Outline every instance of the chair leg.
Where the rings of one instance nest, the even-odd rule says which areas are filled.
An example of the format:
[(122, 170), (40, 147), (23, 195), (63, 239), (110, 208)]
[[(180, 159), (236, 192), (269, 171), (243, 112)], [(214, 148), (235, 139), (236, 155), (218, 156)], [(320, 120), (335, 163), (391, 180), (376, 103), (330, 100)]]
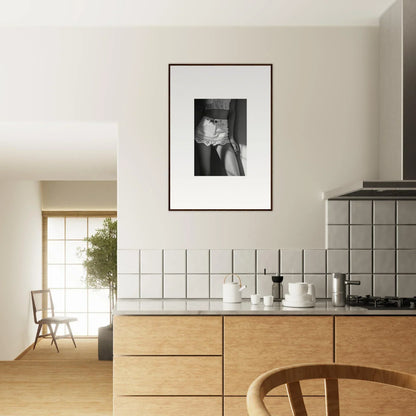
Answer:
[(39, 337), (40, 332), (42, 327), (42, 324), (38, 324), (38, 327), (36, 335), (35, 340), (33, 347), (33, 351), (35, 349), (37, 342), (37, 341)]
[(68, 323), (66, 323), (68, 329), (71, 337), (74, 344), (75, 348), (77, 348), (72, 332), (71, 327), (70, 329), (70, 324)]
[[(56, 335), (58, 327), (59, 327), (59, 323), (57, 323), (55, 327), (54, 334), (56, 340)], [(51, 345), (53, 344), (54, 340), (52, 337)]]
[(59, 348), (58, 348), (54, 332), (52, 328), (52, 326), (53, 325), (49, 324), (48, 325), (52, 338), (53, 342), (54, 342), (58, 353), (59, 353)]

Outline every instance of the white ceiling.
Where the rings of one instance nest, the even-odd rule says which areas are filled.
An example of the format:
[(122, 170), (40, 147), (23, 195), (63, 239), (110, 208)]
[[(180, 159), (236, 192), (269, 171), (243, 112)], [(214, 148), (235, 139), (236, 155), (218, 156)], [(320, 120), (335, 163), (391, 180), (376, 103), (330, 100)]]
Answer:
[(396, 0), (0, 0), (0, 26), (152, 26), (156, 25), (173, 26), (211, 26), (215, 25), (236, 26), (270, 26), (369, 25), (377, 25), (379, 16)]
[(0, 123), (0, 179), (21, 180), (117, 180), (117, 125), (109, 123), (22, 123)]

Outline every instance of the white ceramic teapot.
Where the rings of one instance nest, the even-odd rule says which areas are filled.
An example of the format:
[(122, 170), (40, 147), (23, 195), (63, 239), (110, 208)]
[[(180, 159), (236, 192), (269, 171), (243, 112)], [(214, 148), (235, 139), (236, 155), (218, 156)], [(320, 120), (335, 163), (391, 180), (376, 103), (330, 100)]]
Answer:
[[(241, 303), (241, 292), (247, 287), (246, 285), (242, 286), (241, 278), (237, 275), (233, 274), (229, 274), (231, 275), (227, 275), (224, 279), (223, 288), (223, 302), (226, 303)], [(226, 279), (231, 276), (235, 276), (238, 278), (239, 282), (233, 282), (235, 281), (227, 282), (226, 283)]]

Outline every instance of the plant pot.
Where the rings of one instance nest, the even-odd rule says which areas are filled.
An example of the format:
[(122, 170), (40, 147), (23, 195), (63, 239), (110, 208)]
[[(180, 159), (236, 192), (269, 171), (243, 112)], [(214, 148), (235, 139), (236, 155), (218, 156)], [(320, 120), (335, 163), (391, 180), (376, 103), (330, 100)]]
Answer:
[(98, 356), (99, 360), (103, 360), (112, 361), (113, 359), (113, 325), (109, 325), (104, 327), (100, 327), (98, 333)]

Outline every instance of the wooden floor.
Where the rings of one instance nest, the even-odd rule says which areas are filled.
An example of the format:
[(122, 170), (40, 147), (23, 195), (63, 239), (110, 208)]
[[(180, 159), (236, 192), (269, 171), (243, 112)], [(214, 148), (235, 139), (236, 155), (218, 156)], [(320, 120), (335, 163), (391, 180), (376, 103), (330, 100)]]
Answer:
[(35, 350), (31, 350), (19, 360), (0, 362), (0, 416), (88, 416), (112, 416), (112, 362), (97, 360), (97, 339), (76, 339), (78, 349), (73, 348), (72, 341), (62, 339), (57, 341), (61, 352), (56, 352), (55, 348), (50, 346), (50, 342), (45, 339), (40, 341)]

